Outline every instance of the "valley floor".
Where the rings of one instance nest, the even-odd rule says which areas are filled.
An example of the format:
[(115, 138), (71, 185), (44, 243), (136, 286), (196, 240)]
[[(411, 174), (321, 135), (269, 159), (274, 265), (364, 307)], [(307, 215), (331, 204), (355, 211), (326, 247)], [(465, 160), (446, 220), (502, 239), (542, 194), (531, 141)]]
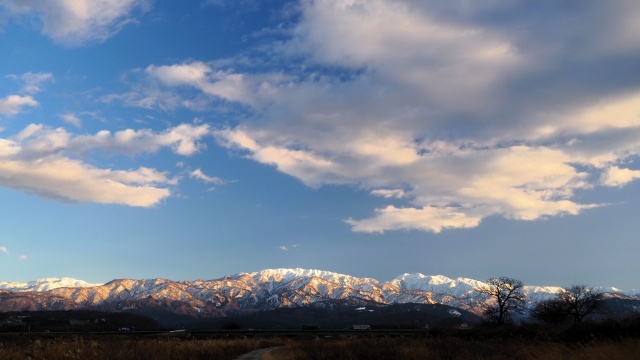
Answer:
[(526, 360), (617, 360), (640, 359), (640, 340), (630, 339), (619, 341), (609, 341), (584, 344), (573, 344), (550, 342), (526, 342), (509, 340), (505, 341), (491, 340), (482, 342), (456, 339), (433, 339), (429, 340), (407, 339), (342, 339), (331, 341), (296, 341), (266, 354), (262, 360), (303, 360), (358, 359), (394, 360), (398, 359), (415, 360), (509, 360), (517, 359)]
[(452, 337), (432, 338), (359, 338), (343, 339), (339, 338), (301, 339), (230, 339), (148, 338), (117, 336), (31, 336), (29, 335), (0, 336), (0, 359), (7, 360), (41, 359), (56, 360), (71, 359), (120, 360), (128, 359), (169, 360), (215, 360), (235, 359), (256, 349), (279, 348), (262, 354), (262, 360), (327, 360), (331, 359), (422, 360), (501, 360), (512, 359), (535, 360), (577, 359), (584, 360), (617, 360), (640, 359), (640, 340), (635, 338), (581, 342), (534, 341), (517, 339), (499, 339), (477, 340)]
[(358, 336), (342, 332), (315, 338), (314, 332), (302, 332), (309, 336), (292, 338), (288, 332), (257, 332), (229, 331), (223, 338), (220, 332), (203, 333), (177, 332), (75, 333), (0, 333), (0, 360), (44, 359), (51, 360), (75, 359), (112, 360), (136, 359), (147, 360), (230, 360), (259, 349), (280, 347), (261, 356), (266, 360), (308, 360), (359, 359), (394, 360), (398, 359), (455, 360), (501, 360), (506, 359), (541, 360), (569, 359), (592, 360), (600, 359), (615, 360), (640, 359), (640, 315), (630, 318), (580, 324), (548, 325), (532, 324), (516, 326), (483, 326), (465, 329), (433, 329), (428, 331), (384, 334), (376, 331), (360, 331)]
[(223, 340), (219, 339), (203, 339), (144, 337), (120, 336), (71, 335), (67, 336), (54, 335), (2, 334), (0, 338), (0, 359), (5, 360), (57, 360), (80, 359), (105, 360), (128, 360), (132, 359), (145, 360), (231, 360), (254, 350), (267, 348), (284, 344), (282, 340), (240, 339)]

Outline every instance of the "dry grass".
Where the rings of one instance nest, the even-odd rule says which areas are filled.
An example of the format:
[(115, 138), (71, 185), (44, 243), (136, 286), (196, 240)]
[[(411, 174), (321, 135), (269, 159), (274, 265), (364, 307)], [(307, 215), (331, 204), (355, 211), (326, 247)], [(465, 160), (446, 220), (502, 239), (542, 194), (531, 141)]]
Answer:
[(630, 339), (615, 342), (611, 341), (593, 343), (584, 345), (552, 342), (522, 342), (510, 340), (506, 341), (489, 340), (480, 342), (457, 339), (327, 339), (323, 340), (293, 342), (266, 355), (263, 359), (274, 360), (282, 360), (369, 359), (388, 360), (394, 359), (461, 360), (500, 360), (504, 359), (541, 360), (598, 360), (602, 359), (617, 360), (640, 359), (640, 340)]
[(0, 360), (23, 360), (27, 359), (38, 360), (42, 359), (51, 360), (85, 359), (104, 360), (127, 360), (131, 359), (150, 360), (192, 360), (233, 359), (242, 354), (258, 349), (277, 345), (277, 341), (268, 341), (253, 339), (216, 340), (199, 340), (168, 338), (164, 339), (152, 338), (138, 338), (110, 337), (88, 338), (79, 336), (66, 338), (60, 337), (43, 338), (2, 339), (0, 343)]
[(50, 335), (8, 334), (0, 335), (0, 360), (52, 360), (75, 359), (113, 360), (134, 359), (165, 360), (233, 359), (245, 353), (258, 349), (278, 346), (282, 347), (264, 355), (264, 360), (302, 360), (365, 359), (388, 360), (404, 359), (449, 360), (501, 360), (505, 359), (540, 360), (617, 360), (640, 359), (640, 317), (598, 323), (552, 327), (535, 325), (507, 327), (480, 327), (475, 329), (431, 331), (427, 333), (415, 333), (415, 337), (383, 338), (331, 338), (309, 339), (204, 339), (164, 337), (146, 337), (142, 335)]

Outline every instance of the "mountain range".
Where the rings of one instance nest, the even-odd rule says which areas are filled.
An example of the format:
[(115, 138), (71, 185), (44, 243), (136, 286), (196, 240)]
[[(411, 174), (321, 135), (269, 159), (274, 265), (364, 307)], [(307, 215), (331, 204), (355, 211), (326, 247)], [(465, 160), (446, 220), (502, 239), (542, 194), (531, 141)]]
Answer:
[[(50, 278), (20, 283), (0, 282), (0, 311), (76, 310), (81, 309), (112, 311), (125, 311), (166, 316), (187, 316), (191, 318), (213, 318), (248, 315), (257, 312), (291, 308), (310, 307), (331, 309), (335, 306), (361, 308), (368, 306), (384, 306), (402, 304), (424, 304), (443, 305), (463, 310), (470, 313), (480, 314), (487, 297), (474, 290), (487, 286), (485, 282), (466, 278), (451, 279), (442, 275), (404, 274), (388, 282), (367, 278), (360, 278), (328, 271), (299, 269), (271, 269), (255, 272), (232, 275), (213, 280), (175, 281), (164, 279), (117, 279), (104, 284), (93, 284), (70, 278)], [(562, 288), (555, 286), (524, 286), (529, 308), (539, 301), (555, 296)], [(608, 298), (630, 301), (633, 307), (640, 305), (640, 296), (626, 294), (615, 288), (601, 288)]]

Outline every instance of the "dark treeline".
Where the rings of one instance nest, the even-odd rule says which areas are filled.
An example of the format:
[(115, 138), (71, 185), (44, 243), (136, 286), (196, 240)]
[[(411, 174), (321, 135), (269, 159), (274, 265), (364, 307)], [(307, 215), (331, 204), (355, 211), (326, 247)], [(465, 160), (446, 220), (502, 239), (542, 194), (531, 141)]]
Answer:
[(0, 332), (41, 332), (45, 331), (58, 332), (93, 332), (116, 331), (123, 329), (128, 329), (142, 331), (150, 331), (163, 330), (163, 327), (154, 320), (145, 316), (123, 312), (108, 312), (85, 310), (69, 310), (67, 311), (34, 311), (12, 312), (0, 313)]

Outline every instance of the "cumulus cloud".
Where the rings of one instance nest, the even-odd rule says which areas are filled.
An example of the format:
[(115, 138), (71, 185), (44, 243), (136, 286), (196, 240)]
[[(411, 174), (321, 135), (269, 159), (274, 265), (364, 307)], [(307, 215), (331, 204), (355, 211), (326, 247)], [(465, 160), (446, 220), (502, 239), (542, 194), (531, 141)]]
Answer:
[(164, 174), (148, 168), (140, 168), (136, 170), (123, 170), (99, 169), (79, 161), (56, 155), (51, 155), (43, 158), (33, 159), (22, 159), (18, 157), (0, 158), (0, 186), (8, 187), (21, 190), (41, 196), (75, 202), (95, 202), (109, 204), (120, 204), (146, 207), (154, 205), (171, 194), (170, 189), (157, 187), (155, 185), (167, 185), (173, 182)]
[(70, 46), (77, 46), (92, 41), (103, 41), (115, 34), (125, 26), (135, 21), (131, 14), (136, 10), (146, 10), (151, 2), (147, 0), (76, 0), (72, 1), (64, 0), (38, 1), (8, 0), (2, 2), (1, 6), (12, 15), (37, 18), (42, 25), (42, 33), (60, 43)]
[[(192, 61), (167, 65), (152, 65), (143, 70), (146, 92), (134, 91), (126, 96), (156, 107), (189, 107), (196, 103), (221, 100), (242, 105), (246, 111), (234, 126), (213, 131), (219, 144), (292, 176), (312, 187), (334, 184), (354, 185), (376, 196), (402, 203), (373, 209), (371, 218), (345, 220), (357, 232), (382, 232), (390, 230), (415, 230), (437, 232), (447, 229), (476, 227), (489, 215), (521, 220), (534, 220), (563, 215), (576, 215), (598, 204), (580, 203), (574, 193), (603, 185), (620, 187), (638, 177), (638, 170), (620, 169), (616, 165), (640, 155), (640, 80), (628, 76), (638, 68), (634, 58), (640, 55), (640, 28), (631, 20), (640, 15), (640, 5), (629, 2), (608, 3), (548, 4), (544, 18), (524, 5), (497, 1), (481, 5), (465, 1), (363, 0), (319, 0), (302, 2), (287, 39), (270, 46), (270, 58), (295, 64), (284, 71), (271, 70), (263, 63), (254, 70), (243, 64)], [(164, 104), (147, 96), (151, 90), (170, 94)]]
[(10, 95), (0, 99), (0, 115), (9, 116), (13, 116), (21, 112), (24, 107), (36, 107), (40, 104), (30, 96)]
[(179, 155), (187, 156), (196, 153), (201, 147), (198, 140), (209, 133), (208, 125), (181, 124), (161, 132), (128, 129), (117, 132), (101, 131), (94, 135), (77, 135), (60, 128), (54, 129), (43, 125), (31, 124), (10, 139), (0, 139), (0, 186), (9, 187), (45, 197), (75, 202), (91, 202), (146, 207), (155, 205), (171, 195), (170, 186), (177, 184), (177, 180), (165, 173), (151, 168), (143, 167), (128, 170), (102, 169), (83, 162), (80, 157), (92, 149), (97, 149), (111, 153), (137, 154), (143, 152), (155, 152), (162, 148), (169, 148)]
[(206, 124), (197, 125), (183, 124), (167, 129), (161, 132), (155, 132), (149, 129), (127, 129), (114, 132), (103, 130), (91, 135), (75, 135), (62, 128), (53, 128), (40, 124), (30, 124), (15, 136), (15, 139), (21, 141), (23, 153), (34, 156), (65, 151), (76, 153), (85, 153), (93, 149), (99, 149), (111, 153), (122, 153), (132, 155), (143, 153), (153, 153), (164, 147), (172, 149), (177, 155), (189, 156), (199, 152), (205, 145), (199, 141), (211, 133), (210, 126)]
[(345, 221), (352, 226), (353, 231), (360, 232), (377, 232), (381, 233), (388, 230), (406, 230), (411, 229), (427, 231), (437, 233), (446, 228), (468, 228), (475, 227), (480, 223), (481, 217), (469, 215), (465, 211), (461, 211), (456, 208), (446, 207), (404, 208), (397, 208), (392, 205), (382, 209), (376, 209), (376, 216), (372, 218), (363, 220), (357, 220), (349, 219)]
[(3, 246), (1, 247), (0, 248), (0, 252), (2, 252), (6, 254), (9, 254), (9, 252), (7, 248)]
[(601, 179), (601, 183), (606, 186), (618, 187), (622, 187), (633, 180), (640, 179), (640, 170), (633, 170), (624, 168), (620, 168), (617, 166), (611, 166), (607, 171), (602, 174)]

